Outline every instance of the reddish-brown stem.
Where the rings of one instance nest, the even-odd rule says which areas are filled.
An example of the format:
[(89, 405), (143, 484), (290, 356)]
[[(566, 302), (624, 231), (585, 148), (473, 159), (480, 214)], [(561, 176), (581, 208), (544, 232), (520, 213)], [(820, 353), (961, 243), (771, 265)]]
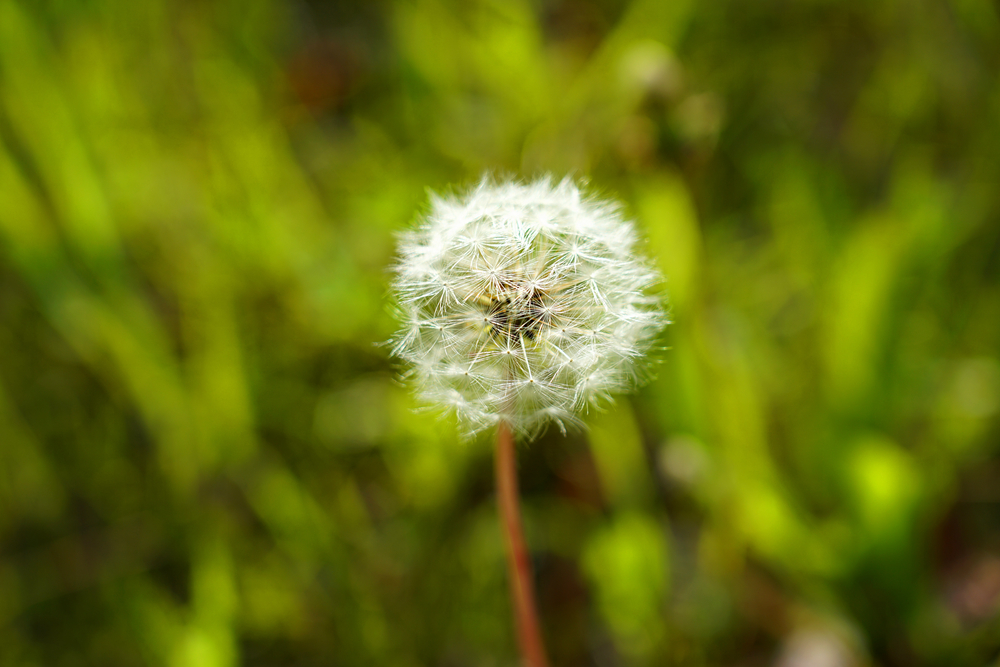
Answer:
[(499, 507), (506, 539), (509, 580), (522, 659), (526, 667), (549, 667), (541, 635), (536, 608), (531, 566), (525, 546), (520, 514), (514, 438), (507, 423), (501, 421), (499, 425), (496, 455), (496, 479)]

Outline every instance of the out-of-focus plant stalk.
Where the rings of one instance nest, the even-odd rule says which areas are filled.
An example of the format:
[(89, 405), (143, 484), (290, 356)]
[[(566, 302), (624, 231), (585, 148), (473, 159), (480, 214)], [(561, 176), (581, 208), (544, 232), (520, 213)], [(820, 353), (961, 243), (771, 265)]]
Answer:
[(549, 667), (539, 625), (535, 601), (531, 564), (526, 550), (521, 521), (516, 466), (516, 455), (514, 439), (507, 422), (500, 421), (498, 431), (495, 466), (498, 501), (506, 539), (509, 580), (518, 637), (523, 663), (528, 667)]

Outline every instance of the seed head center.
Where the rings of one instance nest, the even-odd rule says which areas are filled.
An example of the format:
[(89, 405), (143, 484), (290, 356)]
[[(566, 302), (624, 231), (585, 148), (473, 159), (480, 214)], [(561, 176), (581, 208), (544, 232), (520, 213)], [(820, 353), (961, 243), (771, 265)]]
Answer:
[(487, 295), (482, 301), (491, 334), (498, 343), (509, 346), (519, 344), (521, 340), (534, 341), (548, 322), (550, 309), (548, 304), (549, 298), (547, 294), (535, 286), (529, 286), (523, 281), (505, 280), (501, 289)]

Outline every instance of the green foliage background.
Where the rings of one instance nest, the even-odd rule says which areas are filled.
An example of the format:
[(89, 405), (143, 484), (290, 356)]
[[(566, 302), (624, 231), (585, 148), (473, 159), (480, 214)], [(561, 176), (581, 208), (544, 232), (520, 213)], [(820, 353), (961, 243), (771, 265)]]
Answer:
[(587, 178), (593, 190), (619, 198), (649, 238), (648, 250), (668, 276), (673, 318), (656, 380), (607, 411), (591, 414), (586, 434), (549, 434), (521, 450), (521, 480), (545, 632), (555, 665), (977, 666), (996, 663), (1000, 642), (1000, 17), (989, 0), (691, 2), (687, 0), (382, 0), (367, 3), (259, 0), (0, 0), (0, 666), (513, 665), (517, 663), (492, 486), (490, 441), (461, 442), (452, 423), (418, 411), (382, 346), (394, 327), (384, 298), (395, 238), (435, 191), (474, 181), (485, 170), (528, 177), (545, 172)]

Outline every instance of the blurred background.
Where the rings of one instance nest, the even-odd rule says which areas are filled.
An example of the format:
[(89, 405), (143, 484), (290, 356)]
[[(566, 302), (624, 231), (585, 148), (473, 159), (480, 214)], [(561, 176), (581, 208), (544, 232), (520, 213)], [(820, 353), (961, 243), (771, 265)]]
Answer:
[(484, 170), (530, 177), (547, 172), (586, 179), (595, 192), (620, 199), (649, 239), (646, 249), (667, 275), (673, 317), (654, 382), (589, 419), (587, 433), (547, 435), (521, 449), (520, 474), (544, 628), (554, 664), (819, 667), (1000, 665), (1000, 7), (987, 0), (693, 2), (689, 0), (252, 0), (0, 0), (0, 666), (213, 667), (289, 665), (514, 666), (517, 660), (493, 490), (491, 440), (461, 441), (453, 423), (419, 411), (382, 345), (394, 328), (385, 297), (396, 234), (426, 207), (427, 193), (475, 182)]

